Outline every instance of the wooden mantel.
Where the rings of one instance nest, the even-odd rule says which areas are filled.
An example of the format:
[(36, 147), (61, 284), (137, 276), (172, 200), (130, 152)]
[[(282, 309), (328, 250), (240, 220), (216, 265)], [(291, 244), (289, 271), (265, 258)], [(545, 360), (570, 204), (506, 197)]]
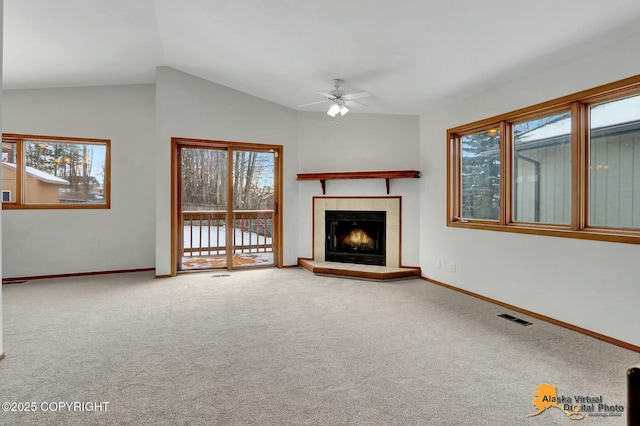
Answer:
[(399, 178), (420, 178), (420, 172), (415, 170), (398, 170), (396, 171), (373, 171), (351, 172), (335, 172), (313, 173), (301, 173), (297, 174), (297, 180), (319, 180), (322, 188), (323, 196), (326, 192), (325, 181), (335, 179), (385, 179), (386, 185), (386, 191), (389, 195), (389, 180)]

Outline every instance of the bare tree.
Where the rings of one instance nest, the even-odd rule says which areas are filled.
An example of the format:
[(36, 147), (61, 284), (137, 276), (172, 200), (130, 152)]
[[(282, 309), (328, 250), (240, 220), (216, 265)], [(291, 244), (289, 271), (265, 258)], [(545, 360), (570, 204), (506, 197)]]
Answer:
[(243, 190), (243, 206), (246, 208), (250, 208), (250, 196), (253, 184), (253, 179), (256, 161), (257, 156), (257, 152), (249, 152), (249, 158), (247, 164), (245, 179), (245, 184)]

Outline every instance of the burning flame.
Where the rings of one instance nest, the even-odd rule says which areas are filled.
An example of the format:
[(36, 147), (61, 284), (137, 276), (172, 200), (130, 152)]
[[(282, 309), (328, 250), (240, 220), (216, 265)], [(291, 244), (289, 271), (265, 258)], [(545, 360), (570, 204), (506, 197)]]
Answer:
[(343, 243), (350, 246), (355, 247), (362, 248), (360, 247), (369, 248), (373, 248), (374, 244), (374, 240), (366, 234), (366, 232), (361, 229), (358, 228), (354, 229), (344, 238)]

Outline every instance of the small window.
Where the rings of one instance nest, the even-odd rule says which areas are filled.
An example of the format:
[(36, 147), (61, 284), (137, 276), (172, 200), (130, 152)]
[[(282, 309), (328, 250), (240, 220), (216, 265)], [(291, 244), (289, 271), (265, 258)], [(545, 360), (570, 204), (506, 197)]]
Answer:
[(11, 191), (7, 190), (3, 190), (2, 193), (2, 201), (5, 202), (11, 202)]
[[(2, 164), (3, 168), (3, 208), (109, 208), (109, 140), (103, 140), (36, 136), (4, 135)], [(9, 199), (4, 195), (4, 191), (9, 192)], [(16, 194), (12, 199), (11, 194)]]

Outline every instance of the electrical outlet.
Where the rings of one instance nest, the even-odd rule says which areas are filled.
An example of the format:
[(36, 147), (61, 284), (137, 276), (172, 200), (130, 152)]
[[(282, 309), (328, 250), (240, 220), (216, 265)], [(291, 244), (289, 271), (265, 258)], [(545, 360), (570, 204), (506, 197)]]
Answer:
[(450, 262), (450, 271), (453, 273), (457, 272), (456, 271), (456, 263), (454, 262)]

